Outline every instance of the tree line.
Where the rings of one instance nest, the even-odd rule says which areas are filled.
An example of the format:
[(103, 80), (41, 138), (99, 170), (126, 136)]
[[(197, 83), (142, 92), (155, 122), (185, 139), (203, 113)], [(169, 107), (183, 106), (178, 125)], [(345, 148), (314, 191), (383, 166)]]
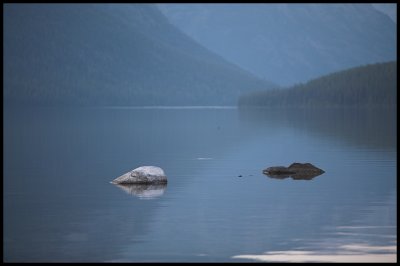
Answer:
[(239, 106), (279, 107), (340, 107), (347, 106), (351, 107), (370, 106), (395, 106), (397, 103), (397, 61), (392, 61), (361, 66), (330, 74), (310, 81), (304, 84), (298, 84), (288, 88), (259, 91), (241, 95), (238, 102)]

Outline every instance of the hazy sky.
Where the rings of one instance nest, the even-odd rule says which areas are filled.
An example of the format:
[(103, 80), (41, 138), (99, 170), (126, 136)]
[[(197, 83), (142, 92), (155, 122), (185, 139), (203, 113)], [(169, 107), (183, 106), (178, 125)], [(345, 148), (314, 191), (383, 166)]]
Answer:
[(397, 24), (397, 4), (391, 3), (385, 3), (383, 4), (372, 4), (376, 9), (386, 14)]

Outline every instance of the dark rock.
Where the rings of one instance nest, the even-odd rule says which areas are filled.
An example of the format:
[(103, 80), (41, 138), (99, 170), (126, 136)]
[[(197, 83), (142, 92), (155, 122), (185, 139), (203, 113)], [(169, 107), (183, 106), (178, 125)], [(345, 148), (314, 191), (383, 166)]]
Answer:
[(320, 169), (309, 163), (294, 163), (289, 166), (290, 167), (278, 166), (274, 167), (270, 167), (264, 170), (263, 171), (264, 174), (272, 178), (282, 179), (290, 177), (293, 179), (298, 180), (309, 180), (315, 177), (324, 173), (325, 172), (321, 169)]
[(310, 163), (303, 163), (305, 164), (299, 163), (292, 163), (288, 168), (289, 170), (299, 174), (304, 173), (310, 173), (321, 174), (325, 172), (321, 169), (316, 167)]
[(270, 167), (264, 170), (263, 171), (264, 174), (277, 175), (288, 175), (295, 174), (295, 172), (290, 170), (289, 168), (282, 166), (277, 166), (273, 167)]

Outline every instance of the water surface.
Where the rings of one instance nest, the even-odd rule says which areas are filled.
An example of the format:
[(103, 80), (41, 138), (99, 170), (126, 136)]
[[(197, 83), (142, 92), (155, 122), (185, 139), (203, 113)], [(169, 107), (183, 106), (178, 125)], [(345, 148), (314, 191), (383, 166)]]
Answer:
[[(396, 187), (396, 110), (361, 109), (290, 110), (214, 108), (31, 108), (4, 110), (3, 247), (5, 261), (61, 261), (76, 262), (121, 261), (166, 261), (170, 262), (193, 261), (332, 261), (395, 261), (397, 252)], [(164, 186), (121, 187), (108, 183), (113, 179), (141, 165), (154, 165), (162, 167), (168, 176), (168, 184)], [(326, 172), (310, 180), (274, 179), (262, 174), (262, 170), (270, 166), (287, 166), (294, 162), (310, 162)]]

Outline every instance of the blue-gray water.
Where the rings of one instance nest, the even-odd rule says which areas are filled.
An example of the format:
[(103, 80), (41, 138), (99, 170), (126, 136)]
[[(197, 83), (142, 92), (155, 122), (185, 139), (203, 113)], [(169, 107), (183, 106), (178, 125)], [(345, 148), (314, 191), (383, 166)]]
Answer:
[[(3, 236), (4, 261), (91, 261), (289, 261), (395, 261), (397, 253), (396, 186), (396, 117), (395, 110), (248, 110), (229, 108), (166, 108), (146, 109), (124, 108), (73, 108), (4, 109)], [(121, 188), (109, 183), (113, 179), (141, 165), (154, 165), (162, 167), (168, 176), (168, 186), (143, 191), (143, 187)], [(323, 169), (325, 173), (310, 180), (274, 179), (261, 174), (266, 167), (280, 165), (287, 166), (294, 162), (309, 162)]]

